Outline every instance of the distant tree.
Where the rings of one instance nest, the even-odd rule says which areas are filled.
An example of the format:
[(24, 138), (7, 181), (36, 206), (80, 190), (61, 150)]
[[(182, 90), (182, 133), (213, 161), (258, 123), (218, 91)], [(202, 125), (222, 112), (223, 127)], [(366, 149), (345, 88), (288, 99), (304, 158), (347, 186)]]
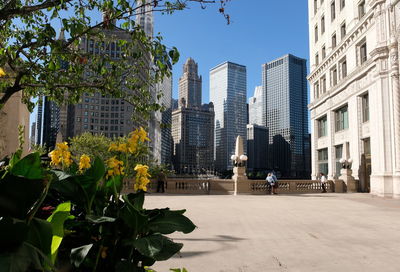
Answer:
[[(83, 92), (91, 93), (99, 92), (117, 97), (122, 97), (134, 105), (136, 110), (146, 115), (150, 111), (159, 109), (158, 105), (151, 102), (148, 86), (169, 74), (167, 63), (176, 63), (180, 55), (175, 47), (168, 49), (162, 42), (162, 37), (149, 38), (134, 21), (135, 16), (143, 12), (145, 6), (149, 6), (154, 11), (170, 14), (178, 10), (186, 9), (190, 3), (199, 3), (203, 8), (208, 4), (219, 3), (219, 10), (229, 22), (229, 16), (225, 14), (224, 7), (229, 0), (210, 1), (204, 0), (175, 0), (171, 1), (155, 0), (148, 1), (140, 0), (101, 0), (2, 0), (0, 4), (0, 110), (15, 92), (23, 91), (23, 100), (31, 111), (34, 107), (30, 98), (45, 95), (59, 103), (77, 103)], [(122, 50), (121, 60), (117, 61), (105, 56), (91, 56), (77, 49), (81, 38), (92, 38), (99, 44), (107, 42), (106, 38), (99, 29), (105, 29), (114, 27), (114, 21), (121, 28), (126, 30), (130, 37), (129, 41), (117, 41)], [(65, 35), (65, 40), (58, 39), (54, 27), (54, 22), (60, 22)], [(149, 64), (142, 61), (145, 55), (151, 56), (155, 61), (153, 70), (148, 68)], [(105, 19), (100, 22), (95, 22), (92, 14), (105, 12)], [(142, 73), (147, 66), (147, 74), (144, 81), (138, 80), (138, 73)], [(132, 95), (128, 90), (138, 90), (141, 95)]]

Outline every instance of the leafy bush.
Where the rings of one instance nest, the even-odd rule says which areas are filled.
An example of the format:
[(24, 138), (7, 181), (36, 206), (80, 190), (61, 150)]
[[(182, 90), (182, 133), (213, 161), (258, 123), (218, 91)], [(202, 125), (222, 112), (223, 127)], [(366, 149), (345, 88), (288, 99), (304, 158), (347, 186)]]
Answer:
[[(145, 271), (157, 261), (167, 260), (181, 249), (183, 245), (173, 241), (166, 236), (176, 231), (191, 233), (196, 226), (184, 214), (185, 210), (155, 209), (148, 210), (143, 207), (149, 177), (148, 166), (140, 163), (140, 158), (146, 148), (147, 134), (143, 129), (137, 129), (127, 138), (110, 143), (108, 158), (104, 164), (104, 158), (94, 157), (83, 154), (79, 156), (79, 160), (72, 155), (68, 143), (58, 143), (56, 149), (50, 153), (52, 167), (44, 166), (38, 153), (32, 153), (21, 159), (21, 152), (16, 152), (7, 165), (0, 170), (0, 238), (2, 245), (0, 252), (0, 271)], [(134, 178), (135, 182), (134, 188), (135, 192), (127, 195), (121, 195), (122, 184), (125, 178)]]

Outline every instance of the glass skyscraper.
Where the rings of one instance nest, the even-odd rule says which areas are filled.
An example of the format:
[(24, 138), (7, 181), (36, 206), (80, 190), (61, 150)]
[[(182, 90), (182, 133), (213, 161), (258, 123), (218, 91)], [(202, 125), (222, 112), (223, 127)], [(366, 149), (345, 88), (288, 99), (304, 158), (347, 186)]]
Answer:
[(229, 157), (234, 154), (235, 148), (235, 140), (238, 135), (242, 136), (245, 143), (247, 137), (246, 128), (247, 123), (246, 88), (246, 67), (241, 65), (230, 62), (225, 62), (215, 67), (210, 70), (210, 101), (214, 104), (215, 118), (215, 130), (214, 134), (215, 143), (214, 154), (216, 169), (222, 171), (233, 168)]
[(269, 130), (269, 142), (270, 146), (269, 151), (270, 163), (273, 168), (281, 173), (283, 177), (309, 178), (310, 173), (310, 169), (306, 168), (309, 164), (305, 161), (309, 159), (307, 144), (308, 136), (307, 86), (306, 74), (307, 76), (306, 60), (289, 54), (263, 65), (262, 85), (266, 95), (266, 125)]

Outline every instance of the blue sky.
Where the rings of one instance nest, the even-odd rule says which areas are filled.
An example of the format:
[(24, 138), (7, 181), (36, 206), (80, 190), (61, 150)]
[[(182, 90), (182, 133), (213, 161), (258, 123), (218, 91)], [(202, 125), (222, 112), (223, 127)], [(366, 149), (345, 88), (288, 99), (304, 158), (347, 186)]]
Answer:
[(170, 15), (155, 14), (155, 35), (158, 31), (164, 38), (164, 42), (168, 47), (176, 46), (181, 54), (180, 60), (173, 68), (173, 85), (174, 90), (173, 97), (178, 98), (178, 80), (182, 73), (182, 65), (188, 57), (192, 57), (199, 65), (199, 73), (203, 78), (203, 102), (209, 102), (209, 70), (221, 62), (230, 61), (245, 65), (247, 69), (247, 96), (252, 97), (255, 86), (261, 85), (261, 65), (272, 60), (289, 53), (309, 60), (308, 37), (308, 12), (306, 0), (291, 0), (285, 1), (263, 0), (231, 0), (226, 7), (226, 12), (231, 16), (231, 24), (227, 25), (225, 19), (219, 14), (217, 5), (211, 5), (202, 10), (198, 5), (192, 5), (190, 9)]

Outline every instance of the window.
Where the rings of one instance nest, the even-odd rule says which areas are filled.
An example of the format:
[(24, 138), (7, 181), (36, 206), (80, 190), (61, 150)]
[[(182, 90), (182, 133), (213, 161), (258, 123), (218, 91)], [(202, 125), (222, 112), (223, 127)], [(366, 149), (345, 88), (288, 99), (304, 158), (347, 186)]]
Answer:
[(319, 82), (317, 81), (314, 85), (314, 98), (318, 98), (319, 96)]
[(369, 121), (369, 97), (368, 93), (361, 97), (362, 105), (362, 121), (365, 122)]
[(318, 7), (317, 4), (317, 0), (314, 0), (314, 14), (318, 13), (317, 12)]
[(326, 49), (324, 44), (322, 47), (322, 60), (325, 59), (326, 55)]
[(328, 172), (328, 150), (329, 149), (326, 148), (318, 150), (318, 169), (320, 173), (327, 174)]
[(348, 107), (346, 104), (345, 106), (335, 111), (335, 131), (337, 132), (346, 129), (348, 129)]
[(337, 85), (337, 66), (335, 65), (331, 68), (330, 72), (331, 76), (331, 86), (333, 86)]
[(319, 119), (318, 119), (317, 123), (318, 127), (318, 137), (322, 137), (327, 136), (327, 117), (325, 114), (325, 116)]
[(335, 5), (335, 1), (332, 1), (331, 4), (331, 21), (333, 21), (336, 17)]
[(339, 146), (335, 146), (335, 163), (336, 177), (337, 179), (340, 175), (340, 171), (342, 167), (342, 163), (341, 165), (340, 160), (342, 158), (343, 154), (343, 145), (337, 145)]
[(341, 39), (343, 39), (346, 35), (346, 23), (344, 23), (346, 22), (342, 23), (341, 28), (340, 26), (341, 34)]
[(347, 63), (346, 58), (344, 58), (340, 61), (339, 65), (340, 69), (340, 78), (342, 79), (346, 77), (347, 75)]
[(322, 78), (321, 76), (321, 94), (324, 94), (326, 91), (326, 77), (325, 74)]
[(319, 65), (319, 56), (318, 52), (315, 56), (315, 64), (318, 65)]
[(361, 1), (359, 5), (358, 6), (358, 11), (359, 19), (361, 19), (365, 14), (365, 1)]
[(336, 37), (336, 33), (335, 32), (332, 36), (332, 49), (336, 47), (337, 43)]
[(318, 27), (316, 24), (315, 29), (315, 42), (319, 41), (318, 40)]
[(321, 33), (322, 35), (325, 31), (325, 18), (323, 15), (321, 18)]
[(366, 41), (365, 41), (361, 44), (360, 44), (358, 48), (359, 48), (360, 64), (363, 64), (367, 59), (367, 50)]
[(345, 0), (340, 0), (340, 10), (342, 10), (345, 6)]

